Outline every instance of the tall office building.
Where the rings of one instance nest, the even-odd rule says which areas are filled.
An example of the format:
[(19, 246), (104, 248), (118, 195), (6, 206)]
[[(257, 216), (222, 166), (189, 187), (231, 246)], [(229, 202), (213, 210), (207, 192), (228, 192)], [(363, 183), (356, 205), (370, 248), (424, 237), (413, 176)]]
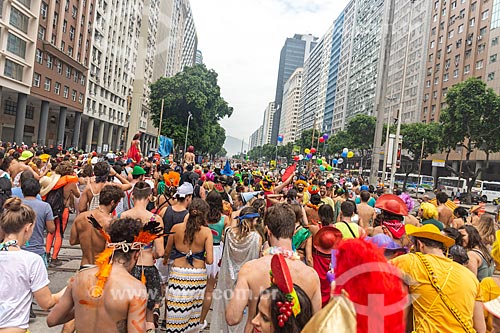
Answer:
[(1, 132), (0, 136), (3, 141), (24, 141), (28, 143), (35, 142), (36, 138), (35, 130), (38, 126), (39, 118), (34, 115), (35, 104), (40, 109), (40, 102), (29, 98), (33, 78), (35, 58), (37, 46), (38, 22), (38, 17), (40, 9), (40, 0), (25, 1), (11, 0), (0, 0), (0, 110)]
[(192, 66), (195, 64), (197, 55), (197, 35), (189, 0), (160, 0), (160, 17), (161, 19), (159, 23), (157, 41), (158, 39), (157, 51), (155, 57), (154, 76), (153, 80), (155, 81), (163, 76), (171, 77), (182, 71), (185, 66)]
[(248, 149), (250, 150), (256, 147), (262, 146), (262, 131), (263, 129), (262, 124), (257, 130), (253, 132), (249, 139), (249, 144)]
[(342, 43), (342, 35), (344, 23), (344, 19), (345, 11), (342, 12), (335, 21), (332, 30), (331, 49), (328, 67), (328, 75), (326, 89), (325, 103), (322, 126), (322, 132), (331, 134), (333, 124), (333, 114), (336, 98), (337, 83), (340, 60), (340, 58)]
[[(427, 48), (430, 32), (429, 28), (431, 20), (432, 2), (425, 0), (395, 0), (395, 12), (393, 28), (389, 66), (389, 74), (387, 84), (387, 98), (385, 102), (385, 117), (397, 118), (397, 111), (403, 98), (401, 114), (403, 123), (410, 123), (419, 122), (423, 102)], [(403, 96), (401, 92), (405, 72), (406, 70), (405, 84)]]
[(203, 64), (203, 55), (201, 50), (196, 50), (196, 53), (195, 64)]
[(314, 128), (321, 131), (324, 113), (330, 61), (331, 53), (333, 30), (333, 24), (320, 40), (312, 51), (310, 55), (305, 61), (303, 73), (303, 78), (299, 117), (299, 123), (297, 130), (296, 137), (300, 137), (301, 133), (306, 130)]
[(281, 114), (280, 115), (280, 130), (279, 134), (283, 135), (283, 144), (286, 144), (290, 142), (294, 142), (298, 137), (297, 132), (299, 121), (299, 114), (301, 97), (303, 70), (302, 68), (297, 68), (292, 74), (285, 84), (283, 93)]
[(491, 41), (489, 45), (488, 52), (488, 61), (486, 67), (486, 82), (488, 86), (494, 89), (496, 93), (500, 93), (500, 57), (499, 59), (500, 53), (500, 0), (494, 0), (492, 10), (490, 25), (489, 40)]
[(284, 45), (281, 50), (276, 89), (275, 100), (276, 111), (275, 113), (271, 137), (271, 144), (277, 144), (277, 137), (280, 131), (279, 126), (281, 115), (283, 92), (285, 83), (296, 69), (304, 65), (304, 60), (308, 57), (310, 52), (316, 45), (318, 38), (311, 35), (305, 35), (295, 34), (293, 38), (287, 38)]
[(488, 82), (486, 68), (489, 60), (490, 30), (490, 21), (494, 1), (476, 1), (457, 0), (453, 1), (435, 1), (432, 5), (432, 21), (430, 27), (430, 39), (427, 45), (426, 64), (426, 76), (423, 107), (420, 118), (424, 122), (438, 121), (440, 113), (446, 106), (445, 100), (447, 91), (452, 85), (464, 81), (470, 77), (476, 77)]
[(264, 112), (263, 122), (262, 127), (262, 145), (271, 143), (272, 130), (273, 122), (274, 115), (276, 110), (274, 102), (270, 102), (266, 108)]

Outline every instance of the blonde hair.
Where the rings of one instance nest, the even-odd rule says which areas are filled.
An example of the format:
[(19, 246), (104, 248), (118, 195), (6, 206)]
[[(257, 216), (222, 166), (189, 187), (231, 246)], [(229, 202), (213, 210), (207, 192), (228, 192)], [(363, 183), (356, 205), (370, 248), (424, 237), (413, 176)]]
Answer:
[(211, 181), (205, 181), (203, 185), (203, 188), (208, 191), (210, 192), (211, 191), (214, 189), (214, 183)]
[(480, 218), (477, 227), (476, 227), (481, 237), (481, 238), (486, 245), (492, 245), (496, 240), (495, 232), (496, 234), (495, 226), (494, 217), (487, 214), (483, 214)]
[(426, 220), (431, 219), (437, 219), (438, 217), (438, 212), (437, 207), (430, 203), (427, 203), (425, 202), (420, 205), (420, 209), (422, 210), (422, 219)]

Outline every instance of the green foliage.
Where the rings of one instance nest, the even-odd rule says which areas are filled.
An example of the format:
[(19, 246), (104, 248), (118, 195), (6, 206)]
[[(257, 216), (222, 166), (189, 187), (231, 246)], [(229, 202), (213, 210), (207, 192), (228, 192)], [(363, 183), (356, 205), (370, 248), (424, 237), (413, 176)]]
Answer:
[(348, 125), (346, 126), (346, 130), (350, 137), (350, 146), (348, 146), (349, 149), (356, 150), (365, 151), (371, 149), (373, 145), (373, 139), (375, 134), (376, 122), (376, 117), (360, 114), (349, 121)]
[(350, 140), (351, 136), (344, 130), (345, 131), (340, 131), (333, 135), (329, 137), (327, 144), (328, 144), (327, 150), (327, 154), (331, 155), (340, 154), (341, 154), (343, 148), (348, 148), (353, 149), (349, 146), (351, 145), (351, 141)]
[(428, 156), (437, 152), (441, 141), (441, 126), (437, 123), (431, 123), (427, 124), (423, 123), (415, 123), (411, 124), (401, 124), (401, 134), (403, 137), (403, 149), (409, 152), (413, 160), (419, 160), (422, 150), (422, 143), (425, 139), (424, 147), (423, 158), (429, 157)]
[(220, 152), (225, 140), (225, 130), (217, 123), (225, 117), (231, 117), (233, 109), (220, 95), (220, 88), (217, 83), (217, 72), (209, 70), (203, 65), (196, 65), (192, 67), (185, 67), (183, 71), (170, 78), (164, 77), (151, 85), (150, 103), (151, 117), (155, 126), (159, 127), (162, 99), (164, 100), (164, 110), (161, 134), (173, 139), (177, 145), (183, 145), (185, 138), (188, 115), (190, 111), (192, 115), (188, 136), (188, 145), (193, 145), (199, 153), (216, 154)]

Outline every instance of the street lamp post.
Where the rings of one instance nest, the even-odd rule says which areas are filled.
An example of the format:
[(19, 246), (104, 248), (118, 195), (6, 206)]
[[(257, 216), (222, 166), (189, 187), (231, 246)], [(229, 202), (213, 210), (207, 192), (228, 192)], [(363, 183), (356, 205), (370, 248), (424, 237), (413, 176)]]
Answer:
[(186, 132), (185, 141), (184, 149), (184, 153), (186, 153), (187, 146), (187, 142), (189, 130), (190, 120), (192, 117), (192, 113), (190, 112), (188, 112), (188, 116)]

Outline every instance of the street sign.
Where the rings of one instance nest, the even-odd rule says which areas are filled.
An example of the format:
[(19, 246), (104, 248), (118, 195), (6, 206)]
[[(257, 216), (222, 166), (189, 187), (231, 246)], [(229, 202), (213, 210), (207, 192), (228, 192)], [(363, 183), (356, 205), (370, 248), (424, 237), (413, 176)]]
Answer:
[(445, 167), (445, 160), (432, 160), (432, 166), (435, 167)]

